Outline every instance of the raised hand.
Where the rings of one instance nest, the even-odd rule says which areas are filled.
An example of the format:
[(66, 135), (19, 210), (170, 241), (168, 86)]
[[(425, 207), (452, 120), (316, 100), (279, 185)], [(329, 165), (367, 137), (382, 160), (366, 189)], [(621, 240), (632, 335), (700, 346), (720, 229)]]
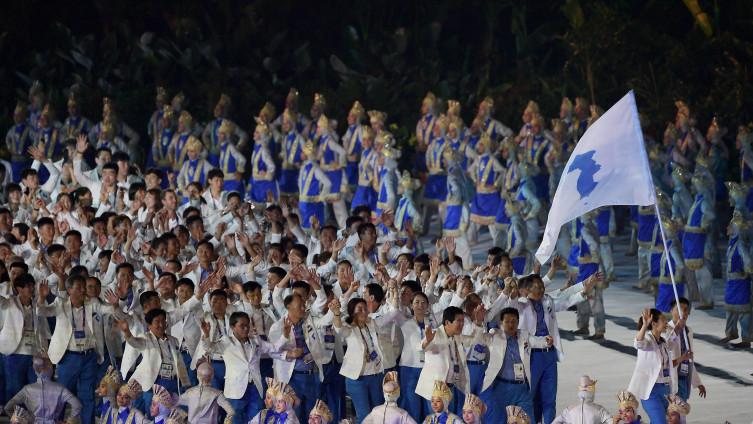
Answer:
[(128, 321), (126, 320), (115, 320), (115, 323), (117, 327), (121, 332), (125, 334), (129, 334), (130, 333)]
[(482, 302), (474, 309), (473, 314), (473, 322), (479, 325), (483, 325), (486, 316), (486, 312), (487, 312)]
[(87, 149), (89, 144), (86, 135), (81, 134), (77, 137), (76, 150), (77, 152), (81, 154), (85, 153)]
[(651, 311), (649, 308), (645, 308), (642, 313), (642, 321), (643, 319), (642, 325), (642, 329), (644, 330), (648, 328), (651, 322), (652, 316)]
[(435, 336), (435, 332), (431, 326), (426, 326), (425, 331), (425, 340), (427, 345), (432, 342)]
[(49, 283), (45, 280), (39, 284), (38, 289), (38, 295), (40, 299), (45, 299), (49, 296), (50, 292)]
[(202, 319), (200, 322), (200, 327), (204, 338), (209, 338), (210, 336), (210, 332), (211, 328), (210, 323)]
[(109, 289), (106, 289), (104, 293), (104, 297), (107, 303), (113, 306), (117, 306), (119, 301), (118, 297), (113, 290)]

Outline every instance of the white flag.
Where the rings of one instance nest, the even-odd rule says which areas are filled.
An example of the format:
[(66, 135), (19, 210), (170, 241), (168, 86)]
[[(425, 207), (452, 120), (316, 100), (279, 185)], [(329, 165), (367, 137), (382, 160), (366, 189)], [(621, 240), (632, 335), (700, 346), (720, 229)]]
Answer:
[(596, 121), (585, 133), (578, 142), (565, 167), (551, 206), (542, 242), (536, 253), (536, 257), (542, 265), (549, 259), (555, 247), (562, 225), (598, 207), (609, 205), (638, 205), (647, 206), (655, 203), (655, 192), (648, 161), (633, 92), (632, 90)]

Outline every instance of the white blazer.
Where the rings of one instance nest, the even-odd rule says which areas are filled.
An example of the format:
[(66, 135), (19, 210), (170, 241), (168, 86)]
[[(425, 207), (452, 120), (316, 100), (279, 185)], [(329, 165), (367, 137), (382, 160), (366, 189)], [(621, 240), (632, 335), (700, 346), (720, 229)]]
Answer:
[[(482, 392), (492, 385), (502, 368), (505, 357), (507, 346), (507, 337), (503, 330), (497, 330), (485, 336), (487, 344), (489, 348), (489, 364), (486, 370), (483, 382)], [(530, 358), (531, 348), (542, 348), (546, 347), (546, 342), (540, 337), (530, 336), (525, 330), (519, 330), (517, 336), (519, 353), (523, 364), (526, 378), (530, 381)]]
[[(9, 355), (18, 349), (23, 337), (23, 324), (24, 320), (22, 306), (19, 300), (15, 295), (9, 298), (0, 297), (0, 354)], [(35, 331), (35, 335), (39, 340), (39, 324), (38, 319), (32, 324)], [(36, 300), (33, 299), (31, 305), (34, 317), (36, 315)]]
[[(549, 294), (545, 294), (541, 300), (544, 311), (544, 315), (545, 321), (549, 334), (553, 339), (553, 346), (556, 348), (559, 361), (563, 360), (564, 354), (561, 343), (557, 321), (557, 317), (556, 312), (567, 310), (569, 307), (586, 300), (582, 293), (582, 283), (568, 288), (569, 293), (553, 298)], [(532, 335), (536, 333), (537, 319), (535, 310), (531, 301), (527, 299), (519, 299), (517, 305), (520, 315), (519, 329), (523, 330)]]
[[(681, 347), (682, 339), (680, 338), (684, 337), (680, 334), (675, 337), (667, 337), (674, 334), (675, 325), (673, 321), (669, 321), (667, 329), (667, 334), (665, 334), (665, 338), (669, 340), (670, 345), (672, 352), (672, 356), (674, 360), (678, 360), (682, 356)], [(689, 364), (689, 372), (692, 387), (696, 388), (703, 384), (697, 371), (696, 372), (695, 361), (691, 361)], [(690, 327), (686, 326), (688, 337), (688, 347), (690, 351), (693, 351), (694, 341), (693, 332)]]
[[(131, 378), (140, 383), (144, 392), (151, 390), (152, 387), (157, 379), (162, 363), (162, 355), (158, 340), (154, 334), (148, 332), (140, 337), (134, 336), (126, 339), (126, 343), (137, 351), (141, 353), (142, 360), (136, 368)], [(177, 340), (171, 336), (167, 336), (167, 340), (172, 358), (172, 362), (178, 377), (178, 391), (181, 392), (181, 385), (184, 389), (190, 385), (187, 372), (179, 350)]]
[[(419, 377), (415, 393), (428, 400), (431, 400), (435, 380), (445, 381), (451, 366), (451, 362), (450, 349), (453, 348), (450, 339), (446, 334), (444, 326), (439, 326), (432, 341), (425, 349), (425, 365), (422, 369)], [(473, 346), (485, 331), (481, 327), (476, 327), (473, 334), (470, 336), (456, 335), (455, 338), (458, 345), (460, 366), (462, 367), (462, 376), (466, 378), (459, 383), (458, 389), (465, 393), (470, 393), (469, 371), (466, 363), (467, 349)]]
[[(322, 364), (327, 362), (327, 352), (324, 347), (324, 339), (322, 335), (315, 326), (311, 317), (308, 314), (303, 320), (303, 332), (306, 344), (319, 372), (320, 381), (323, 380), (323, 369)], [(285, 359), (282, 355), (274, 358), (273, 366), (275, 378), (283, 382), (288, 383), (293, 374), (295, 363), (295, 359)], [(283, 322), (286, 315), (274, 323), (270, 329), (269, 336), (269, 340), (275, 340), (283, 338)], [(295, 348), (295, 339), (293, 335), (281, 349), (286, 351)]]
[[(403, 318), (400, 324), (400, 329), (403, 336), (403, 348), (400, 357), (400, 365), (415, 368), (420, 368), (424, 366), (424, 353), (422, 347), (423, 334), (415, 318), (411, 317), (407, 319)], [(435, 320), (432, 318), (433, 314), (429, 313), (425, 318), (425, 327), (430, 326), (434, 328), (438, 327)]]
[[(357, 329), (350, 325), (343, 323), (342, 328), (335, 327), (335, 331), (344, 339), (347, 346), (347, 350), (344, 356), (340, 374), (345, 377), (352, 380), (357, 380), (360, 376), (365, 364), (364, 357), (367, 353), (361, 334)], [(371, 337), (369, 343), (373, 343), (375, 349), (380, 360), (380, 372), (384, 372), (384, 351), (377, 332), (377, 328), (381, 326), (381, 322), (374, 320), (368, 320), (366, 326), (368, 331), (365, 337)]]
[(253, 382), (260, 396), (264, 394), (260, 372), (260, 359), (262, 354), (269, 354), (277, 352), (289, 341), (283, 337), (276, 338), (274, 344), (265, 341), (258, 337), (251, 338), (252, 352), (248, 357), (246, 351), (239, 340), (232, 334), (215, 341), (210, 341), (202, 337), (201, 344), (206, 351), (215, 351), (221, 353), (226, 367), (224, 393), (225, 397), (229, 399), (241, 399), (245, 394), (250, 378)]
[[(67, 350), (70, 341), (73, 336), (73, 326), (71, 322), (72, 312), (72, 307), (70, 299), (63, 299), (58, 296), (52, 304), (37, 305), (40, 316), (50, 317), (55, 315), (56, 319), (56, 326), (49, 345), (48, 352), (49, 358), (53, 364), (58, 364)], [(104, 350), (103, 341), (105, 340), (103, 332), (103, 316), (106, 314), (113, 314), (117, 311), (110, 305), (106, 305), (86, 299), (84, 303), (84, 307), (86, 312), (86, 324), (95, 342), (95, 347), (98, 357), (98, 363), (102, 364)]]
[(677, 369), (672, 364), (671, 341), (666, 343), (663, 347), (655, 340), (652, 333), (647, 332), (642, 341), (634, 340), (634, 346), (637, 350), (637, 358), (635, 367), (627, 390), (632, 393), (638, 398), (644, 400), (648, 399), (653, 388), (662, 372), (662, 358), (660, 349), (664, 348), (667, 351), (669, 363), (671, 384), (671, 393), (676, 393), (678, 388), (677, 379)]

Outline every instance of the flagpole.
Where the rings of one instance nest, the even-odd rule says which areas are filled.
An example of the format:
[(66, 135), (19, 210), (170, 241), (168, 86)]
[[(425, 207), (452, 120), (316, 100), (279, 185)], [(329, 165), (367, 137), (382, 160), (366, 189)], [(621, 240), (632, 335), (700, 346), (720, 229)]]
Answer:
[[(667, 256), (667, 267), (669, 271), (674, 297), (680, 320), (684, 318), (676, 285), (671, 254), (669, 250), (665, 232), (661, 218), (661, 213), (656, 195), (654, 193), (654, 206), (662, 240), (664, 252)], [(643, 156), (644, 162), (651, 184), (651, 190), (656, 194), (656, 187), (654, 183), (653, 178), (648, 161), (648, 157), (645, 146), (645, 143), (635, 100), (633, 96), (633, 105), (632, 112), (636, 135), (640, 141), (641, 149)], [(683, 335), (686, 346), (690, 349), (687, 333), (683, 330)], [(661, 260), (660, 265), (661, 268)]]

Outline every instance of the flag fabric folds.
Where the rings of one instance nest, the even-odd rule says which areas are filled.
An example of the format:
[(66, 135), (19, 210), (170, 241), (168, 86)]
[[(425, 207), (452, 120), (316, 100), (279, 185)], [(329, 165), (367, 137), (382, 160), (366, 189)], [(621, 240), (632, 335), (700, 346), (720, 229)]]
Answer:
[(610, 205), (636, 205), (647, 206), (655, 203), (655, 193), (633, 91), (631, 90), (588, 128), (575, 147), (564, 170), (551, 205), (542, 242), (536, 253), (536, 257), (542, 265), (549, 259), (555, 247), (562, 225), (598, 207)]

